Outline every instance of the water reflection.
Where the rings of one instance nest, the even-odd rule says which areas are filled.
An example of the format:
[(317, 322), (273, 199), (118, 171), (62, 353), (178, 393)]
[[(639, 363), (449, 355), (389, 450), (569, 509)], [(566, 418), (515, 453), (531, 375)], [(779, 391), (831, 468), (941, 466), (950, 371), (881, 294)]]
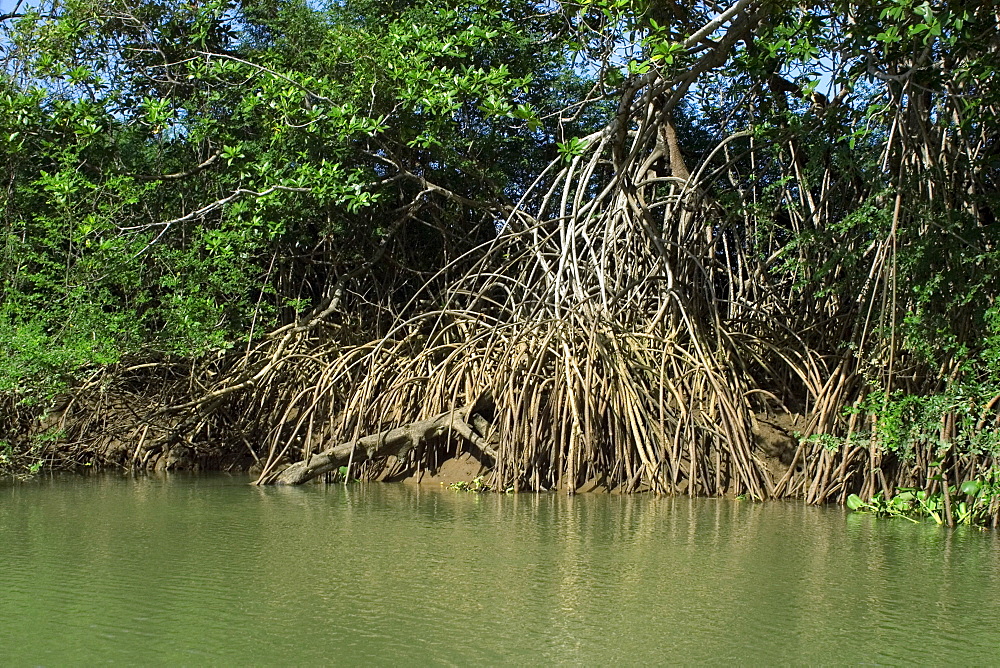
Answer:
[(240, 477), (102, 478), (64, 479), (0, 488), (0, 616), (0, 654), (16, 665), (102, 661), (206, 663), (410, 662), (451, 664), (744, 663), (984, 661), (1000, 646), (997, 540), (995, 534), (889, 521), (793, 503), (756, 503), (642, 496), (478, 495), (404, 485), (309, 486), (302, 488), (256, 488)]

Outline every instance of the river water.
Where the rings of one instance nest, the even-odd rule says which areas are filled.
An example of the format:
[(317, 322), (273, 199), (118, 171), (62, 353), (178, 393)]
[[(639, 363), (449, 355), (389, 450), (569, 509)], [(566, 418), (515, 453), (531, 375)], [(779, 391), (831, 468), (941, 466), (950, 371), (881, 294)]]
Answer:
[(885, 520), (793, 503), (597, 495), (481, 495), (400, 484), (256, 488), (242, 477), (173, 475), (165, 478), (67, 477), (0, 486), (0, 665), (130, 664), (441, 665), (835, 664), (994, 663), (1000, 660), (1000, 543), (994, 533)]

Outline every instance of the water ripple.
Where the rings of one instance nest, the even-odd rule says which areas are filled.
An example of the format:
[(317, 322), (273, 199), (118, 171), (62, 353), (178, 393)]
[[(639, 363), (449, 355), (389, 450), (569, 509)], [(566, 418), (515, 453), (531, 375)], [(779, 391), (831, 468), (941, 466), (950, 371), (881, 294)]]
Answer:
[(228, 663), (275, 664), (348, 663), (461, 665), (478, 664), (666, 664), (986, 662), (1000, 645), (1000, 552), (994, 534), (884, 521), (790, 503), (765, 504), (643, 497), (483, 496), (395, 485), (318, 486), (291, 490), (261, 490), (236, 477), (123, 478), (68, 479), (4, 489), (0, 513), (0, 656), (13, 665), (117, 662), (190, 665)]

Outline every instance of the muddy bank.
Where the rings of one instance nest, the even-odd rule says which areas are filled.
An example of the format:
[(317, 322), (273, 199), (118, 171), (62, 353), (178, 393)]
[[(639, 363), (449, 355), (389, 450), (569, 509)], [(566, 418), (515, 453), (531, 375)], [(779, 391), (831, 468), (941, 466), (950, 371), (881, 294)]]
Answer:
[[(154, 472), (243, 472), (255, 476), (260, 474), (265, 464), (247, 438), (219, 438), (196, 442), (182, 435), (183, 425), (157, 425), (142, 421), (124, 400), (108, 400), (99, 413), (70, 402), (64, 402), (35, 421), (28, 436), (43, 444), (39, 454), (46, 468), (57, 470), (85, 470), (118, 469)], [(354, 466), (351, 475), (358, 478), (414, 484), (446, 485), (490, 476), (493, 471), (488, 460), (448, 443), (415, 457), (400, 458), (392, 456)], [(755, 455), (763, 461), (775, 481), (786, 475), (799, 445), (799, 436), (809, 419), (797, 414), (758, 414), (754, 418)], [(619, 491), (647, 492), (653, 489), (647, 484), (639, 484), (630, 489), (603, 476), (592, 476), (578, 482), (573, 491), (581, 493)], [(285, 457), (279, 463), (278, 470), (294, 463)]]
[[(539, 440), (534, 459), (512, 460), (503, 454), (503, 443), (490, 428), (497, 418), (478, 403), (344, 442), (325, 427), (289, 438), (284, 428), (295, 416), (275, 428), (249, 428), (235, 409), (229, 423), (218, 421), (229, 414), (216, 407), (209, 418), (165, 413), (150, 405), (142, 412), (126, 397), (106, 393), (88, 401), (70, 400), (37, 417), (26, 428), (23, 473), (44, 470), (92, 471), (113, 469), (141, 472), (213, 471), (250, 474), (255, 480), (288, 484), (339, 482), (347, 472), (354, 479), (441, 486), (476, 481), (476, 489), (500, 491), (558, 491), (562, 493), (648, 493), (691, 496), (801, 499), (811, 504), (846, 503), (854, 496), (874, 512), (882, 512), (880, 504), (918, 491), (943, 502), (939, 515), (950, 525), (965, 512), (959, 504), (979, 502), (956, 494), (968, 481), (993, 494), (991, 473), (997, 466), (995, 455), (947, 451), (943, 456), (936, 441), (904, 455), (886, 450), (871, 440), (833, 442), (813, 436), (815, 416), (786, 412), (757, 413), (749, 416), (748, 458), (763, 475), (759, 495), (740, 485), (739, 460), (727, 457), (727, 445), (707, 429), (696, 443), (641, 444), (634, 452), (658, 452), (661, 459), (615, 460), (598, 451), (586, 454), (591, 460), (576, 466), (577, 476), (564, 474), (573, 467), (564, 459), (574, 453)], [(285, 479), (286, 471), (309, 473)], [(309, 464), (325, 457), (320, 466)], [(996, 524), (993, 514), (985, 521)]]
[[(268, 434), (202, 429), (191, 419), (176, 420), (167, 415), (157, 416), (152, 405), (142, 412), (134, 404), (135, 397), (104, 394), (81, 401), (79, 397), (59, 403), (29, 423), (25, 440), (35, 442), (35, 453), (47, 469), (62, 470), (120, 469), (151, 472), (180, 471), (244, 472), (259, 476), (266, 463), (259, 444)], [(471, 452), (455, 439), (447, 438), (429, 443), (403, 458), (391, 456), (354, 464), (351, 477), (418, 484), (447, 484), (491, 477), (495, 464), (485, 454)], [(753, 416), (754, 455), (763, 463), (775, 484), (787, 475), (793, 463), (802, 471), (802, 457), (796, 462), (802, 432), (808, 429), (809, 417), (790, 413), (759, 414)], [(647, 481), (618, 481), (606, 475), (590, 475), (562, 485), (563, 490), (581, 492), (617, 491), (622, 492), (656, 491)], [(691, 493), (684, 481), (689, 472), (682, 471), (674, 493)], [(554, 489), (558, 485), (520, 485), (522, 491)], [(275, 468), (279, 471), (295, 462), (288, 456), (279, 458)], [(318, 476), (320, 481), (337, 476)]]

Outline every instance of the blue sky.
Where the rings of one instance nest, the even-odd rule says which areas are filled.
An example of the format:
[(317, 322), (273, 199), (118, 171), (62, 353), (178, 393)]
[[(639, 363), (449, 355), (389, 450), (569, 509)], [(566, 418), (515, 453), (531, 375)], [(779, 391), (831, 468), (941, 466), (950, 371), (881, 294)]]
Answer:
[[(0, 0), (0, 15), (5, 14), (11, 11), (17, 4), (17, 0)], [(32, 2), (32, 0), (25, 0), (21, 6), (23, 10), (24, 6)]]

